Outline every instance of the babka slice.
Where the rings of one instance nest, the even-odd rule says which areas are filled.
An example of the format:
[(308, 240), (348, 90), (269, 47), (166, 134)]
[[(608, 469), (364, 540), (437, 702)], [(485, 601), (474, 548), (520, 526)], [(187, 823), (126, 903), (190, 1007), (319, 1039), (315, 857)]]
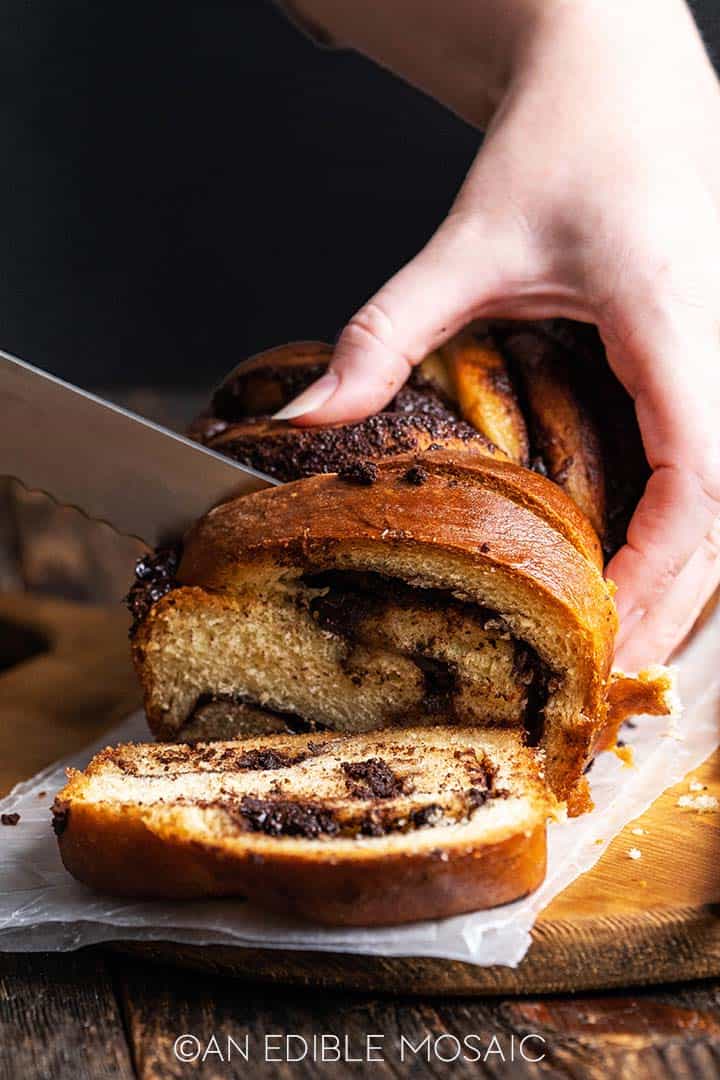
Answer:
[(401, 923), (490, 907), (516, 899), (537, 887), (544, 877), (546, 819), (555, 806), (542, 781), (540, 760), (514, 734), (438, 727), (352, 736), (276, 736), (195, 746), (133, 745), (104, 750), (83, 773), (74, 772), (54, 804), (54, 824), (64, 865), (78, 879), (95, 888), (120, 895), (171, 898), (244, 896), (274, 910), (328, 924), (363, 925)]
[(600, 544), (585, 518), (557, 486), (523, 468), (482, 455), (438, 451), (359, 464), (355, 474), (317, 476), (228, 502), (214, 509), (190, 531), (170, 589), (154, 603), (134, 605), (142, 618), (134, 634), (133, 650), (151, 728), (160, 739), (176, 741), (236, 737), (249, 732), (311, 729), (350, 732), (433, 724), (514, 728), (546, 751), (548, 780), (559, 798), (567, 798), (581, 776), (606, 717), (606, 692), (617, 620), (610, 589), (602, 577)]

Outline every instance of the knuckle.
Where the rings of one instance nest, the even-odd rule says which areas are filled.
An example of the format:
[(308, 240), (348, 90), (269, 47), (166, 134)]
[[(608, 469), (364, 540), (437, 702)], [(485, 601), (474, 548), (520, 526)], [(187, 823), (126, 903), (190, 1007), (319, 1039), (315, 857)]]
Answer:
[(390, 348), (394, 334), (393, 321), (381, 303), (372, 301), (361, 308), (352, 318), (347, 325), (345, 332), (346, 340), (351, 344), (367, 347), (368, 344)]

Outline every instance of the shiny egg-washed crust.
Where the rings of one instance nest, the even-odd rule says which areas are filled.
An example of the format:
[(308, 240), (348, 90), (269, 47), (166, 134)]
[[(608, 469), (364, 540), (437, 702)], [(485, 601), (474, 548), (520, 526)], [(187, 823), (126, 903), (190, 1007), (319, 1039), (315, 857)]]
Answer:
[(521, 374), (529, 412), (534, 444), (540, 453), (549, 478), (563, 488), (570, 497), (589, 519), (599, 536), (605, 536), (607, 520), (604, 465), (599, 435), (592, 417), (575, 395), (565, 359), (551, 341), (535, 333), (521, 330), (508, 335), (504, 341), (504, 347), (516, 364)]
[(505, 360), (489, 339), (469, 330), (456, 335), (439, 351), (446, 360), (453, 378), (461, 415), (518, 465), (529, 466), (529, 445), (526, 425), (513, 387)]
[(332, 345), (317, 341), (299, 341), (266, 350), (242, 362), (225, 379), (213, 396), (212, 413), (216, 418), (232, 420), (241, 417), (266, 416), (272, 414), (324, 372), (332, 356)]
[[(153, 759), (171, 755), (167, 776), (176, 778), (207, 752), (221, 760), (261, 752), (295, 754), (310, 746), (310, 753), (330, 755), (338, 764), (351, 752), (355, 740), (326, 736), (274, 736), (188, 748), (132, 745), (103, 750), (82, 773), (70, 769), (68, 783), (55, 800), (53, 815), (62, 860), (69, 873), (91, 887), (110, 894), (168, 899), (234, 896), (254, 900), (264, 909), (329, 925), (387, 925), (448, 916), (510, 902), (534, 890), (543, 880), (546, 862), (546, 820), (555, 805), (544, 789), (534, 756), (507, 734), (495, 737), (488, 751), (491, 761), (502, 753), (512, 765), (511, 792), (516, 809), (505, 817), (502, 797), (497, 808), (501, 819), (492, 826), (482, 805), (470, 823), (410, 830), (400, 836), (340, 839), (266, 835), (234, 827), (222, 829), (203, 819), (203, 803), (185, 795), (185, 806), (168, 796), (154, 801), (149, 780), (142, 800), (112, 788), (100, 792), (92, 787), (118, 776), (118, 762), (137, 763), (137, 773), (145, 773)], [(448, 769), (453, 768), (459, 734), (449, 729), (445, 735), (437, 730), (414, 733), (411, 752), (422, 757), (425, 741), (447, 742)], [(378, 736), (375, 748), (372, 735), (363, 737), (363, 756), (378, 754), (393, 761), (388, 733)], [(286, 798), (294, 798), (292, 770), (271, 766), (271, 778), (280, 778)], [(368, 810), (391, 811), (396, 798), (382, 798), (364, 802)], [(404, 762), (409, 754), (401, 742), (395, 753)]]
[(454, 448), (477, 431), (488, 440), (486, 451), (543, 473), (565, 490), (594, 525), (608, 560), (624, 541), (627, 524), (647, 480), (648, 471), (631, 399), (610, 371), (599, 336), (593, 327), (561, 320), (527, 323), (497, 321), (474, 323), (424, 359), (412, 373), (409, 382), (380, 414), (358, 423), (330, 428), (300, 428), (290, 423), (269, 423), (269, 417), (324, 372), (333, 354), (330, 344), (311, 341), (289, 343), (244, 360), (227, 376), (214, 395), (211, 407), (191, 424), (190, 436), (223, 453), (286, 481), (343, 468), (353, 455), (371, 458), (441, 445)]
[[(580, 428), (591, 435), (594, 459), (601, 467), (597, 484), (590, 470), (578, 489), (585, 505), (595, 508), (589, 515), (600, 535), (606, 559), (610, 559), (625, 541), (627, 526), (650, 476), (632, 400), (610, 368), (601, 339), (594, 326), (556, 318), (521, 325), (516, 322), (493, 322), (492, 337), (514, 373), (516, 382), (521, 388), (524, 380), (533, 381), (532, 364), (524, 364), (524, 376), (513, 356), (513, 344), (529, 360), (539, 352), (544, 359), (542, 367), (551, 370), (556, 381), (562, 385), (565, 404), (561, 410), (563, 425), (562, 435), (568, 448), (581, 445)], [(532, 447), (533, 467), (543, 468), (549, 476), (552, 470), (537, 442)], [(538, 429), (534, 424), (531, 403), (527, 399), (521, 404), (532, 436)], [(561, 461), (556, 482), (564, 481)], [(587, 460), (586, 448), (581, 448), (581, 460)], [(546, 399), (542, 412), (550, 412)]]
[[(494, 582), (522, 592), (526, 606), (550, 613), (573, 645), (573, 685), (580, 688), (572, 722), (547, 725), (541, 746), (546, 750), (548, 779), (557, 797), (566, 798), (582, 772), (606, 719), (606, 692), (617, 622), (611, 591), (601, 575), (597, 537), (565, 496), (548, 481), (507, 462), (440, 451), (388, 459), (377, 466), (377, 480), (369, 487), (349, 483), (334, 475), (317, 476), (222, 504), (196, 524), (187, 537), (177, 580), (183, 588), (157, 603), (137, 632), (134, 648), (151, 726), (164, 738), (163, 717), (153, 712), (153, 689), (143, 663), (158, 620), (163, 620), (166, 606), (181, 604), (188, 586), (193, 592), (187, 603), (202, 603), (201, 591), (231, 595), (251, 581), (255, 587), (285, 564), (292, 572), (319, 571), (335, 567), (376, 564), (383, 553), (408, 560), (430, 557), (456, 575), (492, 574)], [(405, 480), (410, 467), (423, 469), (421, 486)], [(482, 604), (484, 599), (468, 586), (461, 599)]]
[(667, 716), (680, 708), (675, 689), (675, 683), (672, 669), (656, 665), (633, 676), (617, 670), (613, 672), (607, 690), (608, 711), (606, 726), (597, 744), (596, 751), (615, 748), (620, 729), (625, 722), (634, 716)]
[(226, 431), (230, 425), (248, 418), (270, 417), (326, 370), (332, 355), (332, 345), (317, 341), (296, 341), (272, 348), (245, 359), (229, 372), (214, 393), (209, 408), (193, 420), (188, 429), (189, 436), (209, 445), (216, 436)]
[(141, 807), (86, 805), (81, 803), (72, 807), (67, 830), (59, 842), (63, 863), (71, 874), (91, 887), (104, 892), (133, 896), (183, 899), (229, 896), (252, 896), (265, 909), (329, 925), (366, 926), (411, 922), (489, 908), (514, 900), (536, 889), (544, 878), (546, 853), (545, 824), (476, 850), (446, 852), (446, 862), (435, 852), (387, 854), (381, 860), (338, 863), (322, 857), (323, 853), (260, 860), (253, 851), (231, 857), (220, 847), (199, 844), (191, 831), (169, 824), (167, 830), (149, 830)]
[[(316, 476), (226, 502), (200, 520), (186, 537), (178, 579), (182, 584), (196, 584), (210, 588), (221, 587), (239, 556), (244, 560), (277, 547), (275, 540), (285, 547), (351, 539), (415, 541), (460, 550), (469, 556), (491, 562), (498, 560), (501, 542), (508, 563), (519, 562), (520, 550), (534, 543), (534, 535), (513, 534), (513, 521), (492, 518), (495, 505), (508, 515), (507, 500), (530, 512), (543, 544), (557, 543), (559, 533), (594, 570), (588, 574), (606, 602), (610, 594), (602, 575), (602, 555), (597, 535), (579, 509), (554, 485), (539, 475), (465, 446), (461, 453), (442, 448), (425, 453), (397, 455), (376, 463), (377, 477), (369, 487), (350, 482), (337, 475)], [(562, 586), (562, 574), (556, 574), (552, 566), (535, 566), (540, 560), (536, 557), (516, 571), (536, 574)], [(428, 477), (419, 485), (403, 482), (409, 468), (421, 467)], [(497, 495), (507, 501), (493, 503)], [(590, 603), (597, 599), (595, 587)]]

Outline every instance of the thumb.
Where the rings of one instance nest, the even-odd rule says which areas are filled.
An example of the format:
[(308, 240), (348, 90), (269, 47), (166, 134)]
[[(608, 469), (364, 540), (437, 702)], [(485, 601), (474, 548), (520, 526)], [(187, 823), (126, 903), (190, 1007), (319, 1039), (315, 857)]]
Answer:
[(292, 420), (301, 425), (344, 423), (360, 420), (384, 408), (406, 380), (413, 366), (474, 318), (480, 317), (493, 297), (508, 293), (508, 282), (519, 254), (508, 241), (502, 244), (481, 222), (449, 217), (425, 247), (352, 317), (340, 336), (327, 373), (276, 414), (277, 419)]

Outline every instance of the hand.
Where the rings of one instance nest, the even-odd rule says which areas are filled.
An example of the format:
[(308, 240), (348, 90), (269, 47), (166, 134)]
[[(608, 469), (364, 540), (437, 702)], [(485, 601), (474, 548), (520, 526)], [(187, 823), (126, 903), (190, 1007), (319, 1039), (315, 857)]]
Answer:
[[(652, 476), (630, 524), (626, 543), (606, 569), (616, 583), (621, 625), (615, 662), (629, 671), (666, 658), (687, 632), (720, 578), (720, 88), (685, 4), (678, 0), (541, 2), (503, 5), (516, 21), (502, 39), (505, 52), (492, 70), (479, 5), (449, 0), (441, 7), (454, 29), (465, 27), (456, 63), (469, 62), (476, 18), (479, 69), (487, 74), (483, 90), (474, 77), (434, 72), (435, 57), (447, 57), (451, 47), (437, 48), (437, 4), (426, 35), (422, 16), (416, 21), (410, 74), (476, 123), (489, 122), (486, 138), (449, 215), (427, 246), (356, 313), (341, 335), (328, 373), (282, 412), (299, 425), (358, 420), (384, 407), (424, 355), (474, 318), (500, 317), (525, 319), (561, 316), (596, 323), (613, 369), (633, 398)], [(404, 71), (396, 56), (384, 57), (375, 26), (367, 51)], [(351, 41), (364, 47), (363, 27), (352, 26)], [(332, 9), (341, 25), (344, 3)], [(519, 7), (528, 17), (516, 24)]]

